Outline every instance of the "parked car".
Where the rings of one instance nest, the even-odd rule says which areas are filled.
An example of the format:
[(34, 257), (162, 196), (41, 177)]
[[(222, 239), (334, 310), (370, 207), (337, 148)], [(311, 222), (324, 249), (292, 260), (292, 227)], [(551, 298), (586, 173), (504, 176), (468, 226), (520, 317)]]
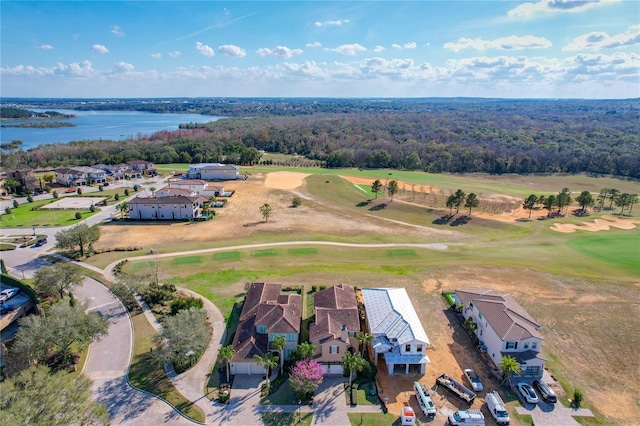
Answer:
[(0, 292), (0, 303), (5, 303), (5, 302), (13, 297), (21, 291), (17, 288), (8, 288), (1, 291)]
[(70, 189), (66, 189), (65, 192), (66, 193), (75, 193), (76, 191), (75, 189), (69, 188)]
[(472, 369), (464, 369), (464, 374), (470, 383), (474, 391), (478, 392), (483, 390), (483, 386), (481, 381), (479, 377), (476, 372)]
[(37, 240), (37, 241), (34, 245), (34, 247), (39, 247), (47, 243), (47, 238), (41, 238)]
[(526, 401), (527, 402), (533, 404), (537, 404), (539, 401), (537, 395), (532, 387), (528, 384), (524, 382), (518, 382), (517, 387), (519, 392)]
[(537, 389), (539, 394), (543, 400), (549, 403), (557, 403), (557, 397), (554, 391), (545, 383), (539, 380), (535, 380), (532, 385)]

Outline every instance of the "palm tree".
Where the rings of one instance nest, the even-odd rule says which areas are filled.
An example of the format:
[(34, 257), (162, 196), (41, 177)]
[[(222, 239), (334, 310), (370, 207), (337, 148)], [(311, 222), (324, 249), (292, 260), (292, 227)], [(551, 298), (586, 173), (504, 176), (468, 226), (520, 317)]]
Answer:
[(465, 320), (464, 325), (464, 326), (470, 333), (474, 333), (477, 329), (477, 323), (471, 318), (473, 317), (469, 317)]
[(119, 204), (118, 203), (117, 208), (121, 213), (121, 217), (124, 218), (124, 214), (129, 210), (129, 207), (127, 203), (125, 202), (123, 202)]
[(284, 359), (283, 352), (284, 348), (286, 345), (286, 340), (284, 336), (278, 336), (274, 338), (272, 342), (272, 346), (278, 350), (280, 355), (280, 374), (284, 373), (283, 372), (283, 367)]
[(269, 380), (269, 376), (270, 370), (278, 365), (278, 357), (274, 355), (270, 352), (268, 352), (262, 357), (256, 354), (254, 358), (258, 365), (266, 369), (266, 386), (268, 390), (270, 384)]
[(374, 340), (374, 336), (368, 333), (360, 331), (361, 332), (358, 332), (356, 337), (361, 347), (361, 353), (364, 357), (364, 347), (368, 344), (372, 343)]
[(513, 375), (520, 375), (521, 371), (521, 366), (515, 358), (506, 354), (497, 365), (501, 373), (503, 379), (501, 384), (503, 384)]
[(347, 368), (349, 371), (349, 388), (351, 389), (352, 380), (353, 378), (354, 372), (358, 372), (363, 370), (363, 369), (366, 364), (366, 360), (358, 353), (346, 352), (344, 358), (343, 357), (344, 368)]
[(226, 372), (227, 384), (230, 380), (230, 367), (229, 363), (235, 354), (235, 350), (229, 345), (220, 348), (218, 354), (218, 358), (221, 362), (225, 363), (226, 368)]
[(315, 345), (312, 344), (308, 342), (303, 342), (298, 345), (298, 346), (296, 350), (296, 355), (297, 359), (310, 359), (314, 356), (315, 352)]

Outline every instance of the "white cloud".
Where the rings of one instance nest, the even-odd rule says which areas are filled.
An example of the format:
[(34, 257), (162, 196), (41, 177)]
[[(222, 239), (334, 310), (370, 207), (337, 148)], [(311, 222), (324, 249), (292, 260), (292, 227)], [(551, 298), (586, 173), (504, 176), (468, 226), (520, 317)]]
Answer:
[(382, 46), (378, 45), (373, 49), (375, 51), (373, 52), (379, 53), (385, 50), (386, 49)]
[(161, 53), (153, 53), (152, 55), (151, 53), (151, 58), (156, 59), (160, 59), (162, 57)]
[(508, 16), (513, 17), (527, 17), (547, 13), (572, 13), (581, 12), (594, 7), (610, 4), (622, 0), (540, 0), (535, 3), (523, 3), (508, 11)]
[(322, 22), (318, 21), (313, 24), (317, 27), (330, 26), (340, 26), (344, 24), (348, 24), (350, 21), (349, 19), (345, 19), (343, 20), (323, 21)]
[(125, 34), (121, 28), (120, 26), (115, 25), (111, 27), (111, 33), (117, 36), (121, 37), (125, 36)]
[(102, 54), (110, 53), (107, 47), (103, 45), (98, 44), (94, 44), (91, 49), (96, 52)]
[(171, 51), (173, 52), (169, 52), (168, 55), (173, 58), (179, 57), (181, 54), (181, 52), (179, 51)]
[(325, 48), (325, 51), (332, 51), (343, 55), (352, 56), (356, 55), (357, 53), (366, 51), (367, 49), (359, 44), (356, 43), (352, 44), (347, 44), (339, 46), (335, 48)]
[(48, 44), (43, 44), (36, 47), (38, 49), (45, 50), (49, 50), (53, 49), (53, 46)]
[(308, 43), (304, 46), (308, 47), (312, 47), (310, 48), (316, 47), (320, 47), (323, 45), (319, 42), (315, 42), (311, 43)]
[(200, 41), (196, 42), (196, 48), (203, 56), (212, 57), (215, 55), (214, 51), (210, 46), (202, 44)]
[(640, 31), (623, 34), (619, 34), (610, 36), (605, 32), (593, 32), (576, 37), (572, 42), (563, 48), (564, 51), (592, 50), (616, 48), (630, 46), (640, 44)]
[(408, 42), (402, 45), (395, 43), (391, 45), (393, 48), (398, 49), (414, 49), (417, 47), (417, 43), (415, 42)]
[(296, 55), (300, 55), (304, 52), (300, 49), (291, 49), (285, 46), (278, 46), (273, 49), (265, 48), (261, 48), (256, 51), (261, 56), (272, 56), (280, 58), (290, 58)]
[(227, 56), (237, 58), (241, 58), (246, 56), (246, 52), (245, 49), (243, 49), (237, 46), (233, 45), (222, 45), (218, 47), (219, 54), (220, 53)]
[(134, 67), (134, 65), (125, 62), (119, 61), (114, 64), (114, 72), (119, 73), (125, 73), (133, 71)]
[(511, 36), (498, 38), (493, 40), (473, 39), (461, 37), (457, 42), (449, 42), (444, 44), (444, 48), (457, 52), (464, 49), (470, 49), (483, 50), (487, 49), (508, 50), (518, 50), (538, 48), (546, 48), (551, 47), (552, 43), (544, 37), (538, 37), (530, 35), (524, 36)]

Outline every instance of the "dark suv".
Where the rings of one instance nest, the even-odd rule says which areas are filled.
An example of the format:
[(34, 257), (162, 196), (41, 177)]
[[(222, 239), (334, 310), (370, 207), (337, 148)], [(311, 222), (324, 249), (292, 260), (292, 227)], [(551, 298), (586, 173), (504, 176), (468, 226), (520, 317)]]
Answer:
[(538, 391), (543, 400), (549, 403), (557, 403), (557, 398), (553, 390), (545, 383), (541, 381), (537, 380), (533, 382), (533, 385)]

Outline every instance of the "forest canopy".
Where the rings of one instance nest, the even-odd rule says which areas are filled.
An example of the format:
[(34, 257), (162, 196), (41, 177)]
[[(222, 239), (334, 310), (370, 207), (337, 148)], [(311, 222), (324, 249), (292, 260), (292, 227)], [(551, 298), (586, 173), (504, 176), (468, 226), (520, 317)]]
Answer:
[(255, 163), (254, 149), (280, 153), (302, 155), (322, 162), (327, 167), (391, 168), (434, 172), (481, 172), (497, 174), (508, 173), (581, 173), (614, 175), (619, 177), (640, 178), (640, 100), (521, 100), (475, 99), (194, 99), (189, 100), (140, 103), (134, 100), (91, 104), (95, 108), (156, 111), (156, 107), (168, 112), (196, 112), (231, 117), (203, 124), (184, 123), (180, 130), (159, 132), (123, 141), (80, 141), (63, 144), (44, 145), (30, 150), (10, 149), (3, 153), (3, 167), (26, 165), (36, 168), (125, 162), (134, 159), (143, 159), (159, 163), (184, 162), (208, 162)]

